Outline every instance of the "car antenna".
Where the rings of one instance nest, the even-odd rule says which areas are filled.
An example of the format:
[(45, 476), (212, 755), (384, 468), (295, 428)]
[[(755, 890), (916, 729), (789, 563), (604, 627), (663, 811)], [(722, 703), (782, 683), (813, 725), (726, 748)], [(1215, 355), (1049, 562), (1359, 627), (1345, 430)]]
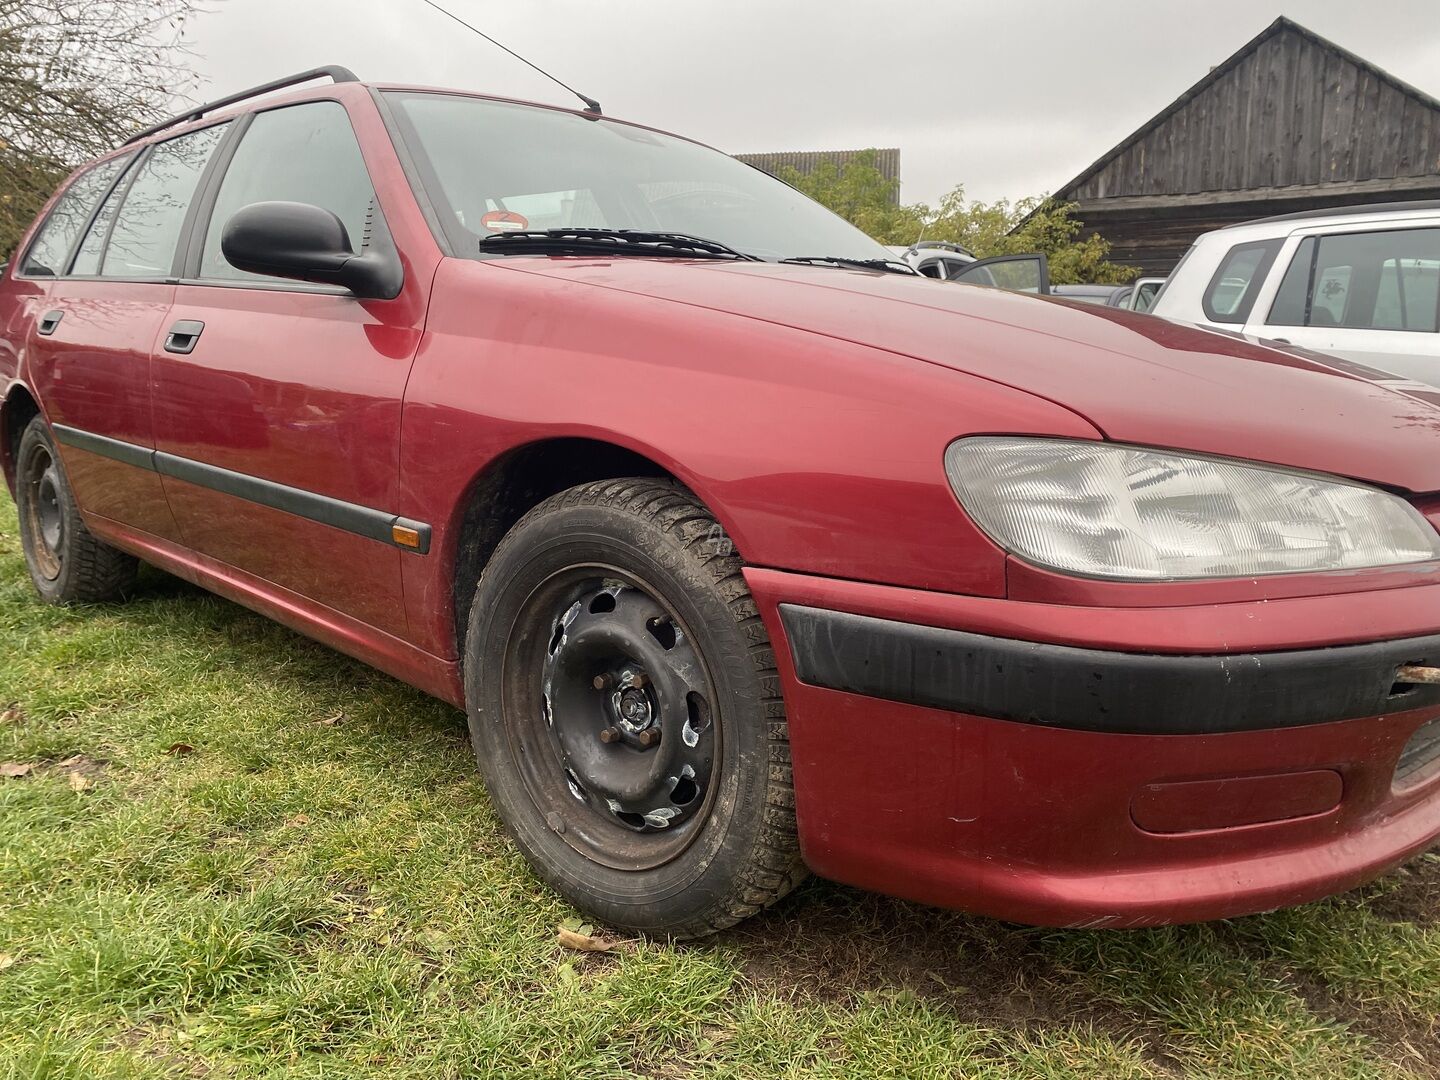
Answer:
[(600, 104), (594, 99), (580, 92), (544, 70), (535, 64), (432, 0), (420, 1), (514, 57), (574, 95), (585, 103), (585, 111), (598, 116), (603, 115)]

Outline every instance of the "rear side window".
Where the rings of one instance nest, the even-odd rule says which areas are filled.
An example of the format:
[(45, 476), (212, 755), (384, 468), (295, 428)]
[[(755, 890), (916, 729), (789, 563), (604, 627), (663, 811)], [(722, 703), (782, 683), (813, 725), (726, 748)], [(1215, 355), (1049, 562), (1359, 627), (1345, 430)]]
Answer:
[(29, 249), (21, 266), (21, 274), (33, 276), (57, 276), (64, 273), (72, 250), (96, 204), (112, 183), (124, 164), (124, 159), (115, 159), (93, 167), (75, 180), (57, 202)]
[(1273, 325), (1430, 332), (1440, 332), (1440, 228), (1429, 228), (1340, 234), (1304, 238), (1292, 260), (1267, 322)]
[(108, 236), (117, 211), (136, 167), (133, 162), (114, 186), (93, 218), (82, 240), (71, 269), (71, 274), (75, 276), (93, 276), (99, 274), (105, 240)]
[(318, 102), (259, 112), (242, 138), (222, 181), (208, 228), (200, 269), (201, 278), (275, 280), (236, 269), (223, 256), (220, 243), (225, 225), (237, 211), (258, 202), (279, 201), (306, 203), (332, 211), (341, 219), (357, 254), (372, 242), (372, 232), (383, 232), (383, 222), (377, 219), (374, 190), (365, 167), (360, 148), (344, 106), (334, 102)]
[(1281, 245), (1279, 239), (1238, 245), (1228, 252), (1208, 286), (1202, 299), (1202, 307), (1207, 318), (1216, 322), (1236, 324), (1243, 324), (1249, 316), (1258, 293)]
[(141, 161), (111, 227), (101, 267), (102, 277), (161, 278), (171, 275), (175, 252), (189, 206), (200, 178), (227, 126), (223, 123), (160, 143)]

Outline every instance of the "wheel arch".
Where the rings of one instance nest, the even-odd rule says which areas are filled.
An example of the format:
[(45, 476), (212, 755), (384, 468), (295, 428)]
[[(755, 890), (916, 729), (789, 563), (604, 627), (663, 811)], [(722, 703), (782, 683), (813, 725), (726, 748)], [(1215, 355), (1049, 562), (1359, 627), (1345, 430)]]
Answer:
[(23, 383), (16, 382), (10, 386), (0, 407), (0, 467), (3, 471), (6, 484), (13, 498), (15, 494), (15, 475), (17, 451), (20, 438), (25, 428), (34, 417), (42, 414), (37, 399)]
[(526, 513), (553, 495), (577, 485), (603, 480), (646, 476), (672, 479), (705, 504), (730, 536), (729, 525), (687, 475), (663, 462), (661, 455), (604, 438), (567, 435), (541, 439), (510, 448), (490, 461), (471, 479), (457, 503), (454, 519), (453, 592), (456, 640), (460, 657), (464, 655), (464, 640), (477, 581), (501, 540)]

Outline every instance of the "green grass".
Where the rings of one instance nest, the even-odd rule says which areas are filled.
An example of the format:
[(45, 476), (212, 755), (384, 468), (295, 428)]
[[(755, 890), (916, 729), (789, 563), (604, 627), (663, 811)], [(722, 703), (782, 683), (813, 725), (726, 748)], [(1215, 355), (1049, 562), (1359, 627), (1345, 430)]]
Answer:
[(1372, 1077), (1440, 1074), (1440, 857), (1433, 853), (1365, 891), (1304, 909), (1216, 925), (1120, 934), (1027, 930), (812, 882), (773, 912), (715, 941), (589, 957), (557, 948), (554, 928), (576, 914), (541, 886), (505, 839), (476, 776), (460, 713), (232, 605), (153, 572), (130, 604), (70, 611), (44, 607), (33, 597), (19, 553), (12, 508), (0, 509), (0, 712), (0, 762), (36, 763), (30, 776), (0, 780), (0, 1078), (263, 1077), (309, 1078), (612, 1077)]

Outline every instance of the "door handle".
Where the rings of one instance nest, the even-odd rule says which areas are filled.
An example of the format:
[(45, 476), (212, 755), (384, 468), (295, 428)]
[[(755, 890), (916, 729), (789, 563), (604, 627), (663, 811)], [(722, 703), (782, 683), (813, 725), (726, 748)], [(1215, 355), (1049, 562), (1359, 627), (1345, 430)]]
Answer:
[(39, 335), (50, 336), (55, 332), (63, 318), (64, 310), (54, 310), (45, 314), (39, 321), (37, 328)]
[(202, 321), (192, 320), (182, 320), (175, 323), (171, 328), (164, 343), (165, 351), (178, 354), (188, 354), (193, 351), (203, 330), (205, 325)]

